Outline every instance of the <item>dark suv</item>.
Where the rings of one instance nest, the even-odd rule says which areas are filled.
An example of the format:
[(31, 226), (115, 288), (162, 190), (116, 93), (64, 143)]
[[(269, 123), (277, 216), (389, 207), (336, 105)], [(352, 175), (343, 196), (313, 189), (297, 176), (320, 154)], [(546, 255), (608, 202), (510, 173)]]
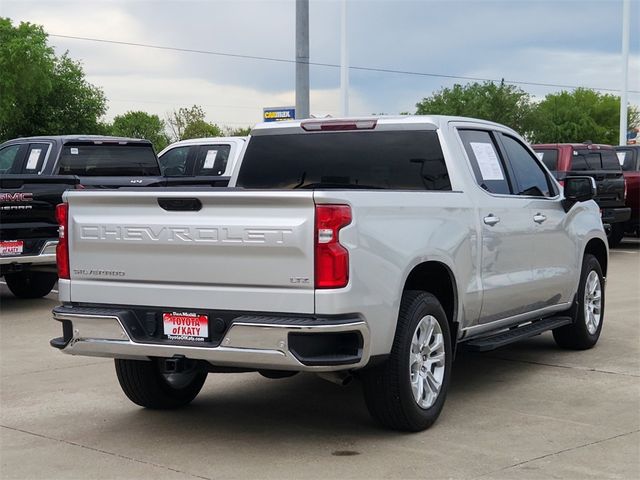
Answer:
[(601, 209), (602, 221), (607, 232), (610, 247), (618, 246), (624, 235), (624, 225), (630, 217), (631, 209), (625, 205), (626, 195), (626, 186), (621, 166), (613, 146), (587, 143), (579, 144), (566, 144), (541, 144), (532, 146), (541, 160), (562, 184), (567, 177), (574, 176), (590, 176), (595, 179), (597, 186), (597, 195), (595, 199)]

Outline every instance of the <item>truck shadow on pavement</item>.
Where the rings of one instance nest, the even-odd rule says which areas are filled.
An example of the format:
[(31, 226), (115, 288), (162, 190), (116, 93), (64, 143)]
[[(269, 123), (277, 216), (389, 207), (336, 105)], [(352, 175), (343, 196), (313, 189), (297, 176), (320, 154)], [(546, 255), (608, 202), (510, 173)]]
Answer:
[[(356, 379), (347, 387), (340, 387), (310, 374), (299, 374), (288, 379), (268, 380), (255, 373), (239, 374), (210, 374), (201, 393), (189, 407), (172, 411), (156, 411), (140, 409), (131, 404), (132, 411), (118, 418), (109, 418), (110, 428), (134, 431), (151, 427), (156, 435), (191, 443), (200, 440), (204, 442), (213, 435), (219, 435), (254, 444), (279, 439), (294, 442), (312, 434), (327, 441), (334, 435), (346, 436), (353, 435), (387, 439), (391, 435), (407, 435), (382, 429), (369, 416), (363, 397), (360, 380)], [(430, 431), (445, 425), (448, 429), (456, 424), (465, 425), (465, 417), (460, 412), (472, 415), (468, 410), (469, 401), (489, 401), (488, 397), (494, 398), (511, 389), (513, 377), (518, 377), (526, 384), (528, 371), (539, 366), (506, 361), (488, 355), (461, 352), (456, 360), (448, 397), (442, 415)], [(539, 353), (541, 360), (549, 349), (557, 350), (550, 338), (548, 342), (522, 342), (518, 348)], [(228, 375), (234, 377), (231, 386), (226, 379)], [(268, 434), (263, 441), (261, 434)]]

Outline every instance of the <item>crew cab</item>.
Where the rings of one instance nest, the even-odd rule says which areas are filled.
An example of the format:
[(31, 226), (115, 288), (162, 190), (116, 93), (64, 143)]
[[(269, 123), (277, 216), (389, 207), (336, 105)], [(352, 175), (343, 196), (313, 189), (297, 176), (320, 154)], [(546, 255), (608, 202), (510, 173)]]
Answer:
[(592, 177), (566, 177), (563, 189), (517, 132), (498, 124), (468, 118), (433, 116), (374, 117), (263, 123), (254, 128), (227, 189), (208, 189), (67, 191), (57, 210), (61, 233), (58, 248), (60, 306), (53, 310), (53, 318), (61, 323), (62, 336), (52, 339), (50, 344), (66, 354), (113, 357), (120, 386), (131, 401), (146, 408), (173, 408), (186, 405), (197, 396), (209, 372), (257, 371), (272, 379), (310, 371), (343, 385), (356, 375), (362, 380), (366, 404), (373, 417), (386, 427), (414, 432), (428, 427), (437, 419), (446, 398), (456, 349), (489, 350), (550, 330), (559, 347), (583, 350), (595, 346), (603, 326), (608, 250)]
[(640, 145), (615, 146), (616, 153), (621, 164), (626, 184), (626, 205), (631, 211), (629, 220), (623, 224), (621, 229), (622, 233), (633, 234), (640, 236)]
[(55, 206), (62, 201), (63, 192), (71, 188), (112, 188), (135, 185), (139, 186), (156, 184), (162, 180), (159, 165), (151, 143), (145, 140), (116, 137), (71, 135), (67, 136), (28, 137), (11, 140), (0, 145), (0, 211), (2, 216), (0, 224), (0, 274), (13, 294), (22, 298), (37, 298), (49, 294), (57, 279), (55, 250), (58, 240), (58, 224), (55, 217)]
[(542, 161), (561, 183), (569, 176), (590, 176), (595, 179), (597, 188), (596, 202), (600, 206), (603, 222), (608, 235), (609, 247), (616, 247), (620, 242), (624, 234), (624, 225), (630, 217), (630, 208), (625, 206), (626, 192), (624, 176), (614, 149), (611, 145), (585, 143), (581, 144), (545, 144), (533, 145), (533, 148)]
[(236, 137), (215, 137), (184, 140), (171, 144), (161, 151), (158, 155), (163, 174), (169, 176), (212, 176), (229, 177), (241, 153), (247, 138), (238, 136)]

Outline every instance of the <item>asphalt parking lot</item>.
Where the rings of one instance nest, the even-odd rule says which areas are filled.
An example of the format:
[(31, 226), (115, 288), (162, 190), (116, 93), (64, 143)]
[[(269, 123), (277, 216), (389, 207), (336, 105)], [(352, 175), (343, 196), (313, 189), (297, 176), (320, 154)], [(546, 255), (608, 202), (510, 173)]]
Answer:
[(147, 411), (129, 403), (117, 384), (112, 359), (64, 356), (47, 345), (50, 338), (60, 335), (59, 325), (50, 318), (50, 309), (57, 304), (55, 294), (40, 300), (17, 300), (0, 284), (0, 478), (154, 478), (504, 478), (640, 478), (640, 242), (634, 238), (611, 253), (604, 331), (597, 347), (587, 352), (557, 350), (549, 333), (487, 354), (461, 354), (456, 362), (450, 394), (439, 421), (430, 430), (417, 434), (400, 434), (379, 429), (369, 419), (357, 381), (344, 389), (311, 375), (269, 381), (255, 373), (210, 375), (200, 396), (186, 409), (171, 412)]

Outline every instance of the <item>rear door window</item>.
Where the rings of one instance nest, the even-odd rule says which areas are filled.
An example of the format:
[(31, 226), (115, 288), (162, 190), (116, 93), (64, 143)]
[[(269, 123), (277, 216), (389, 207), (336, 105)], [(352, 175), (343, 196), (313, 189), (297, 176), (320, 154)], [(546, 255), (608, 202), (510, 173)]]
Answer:
[(225, 171), (230, 152), (230, 145), (201, 145), (195, 159), (194, 175), (215, 176), (221, 176)]
[(40, 172), (47, 154), (50, 145), (46, 143), (31, 143), (28, 148), (26, 158), (23, 165), (22, 172), (26, 174), (36, 174)]
[(474, 130), (460, 130), (459, 133), (476, 178), (478, 184), (484, 189), (492, 193), (501, 194), (512, 194), (511, 189), (507, 178), (505, 166), (499, 152), (493, 137), (488, 131)]
[(160, 169), (155, 154), (151, 145), (147, 144), (132, 145), (108, 144), (91, 144), (78, 143), (64, 145), (61, 153), (59, 174), (86, 176), (135, 176), (160, 175)]
[(516, 139), (507, 135), (501, 134), (500, 137), (513, 171), (518, 188), (516, 192), (520, 195), (533, 196), (551, 196), (552, 192), (549, 179), (546, 173), (526, 147)]
[(237, 186), (246, 188), (259, 189), (340, 188), (411, 190), (452, 190), (448, 172), (436, 131), (344, 131), (334, 132), (253, 136), (249, 142), (238, 175)]

